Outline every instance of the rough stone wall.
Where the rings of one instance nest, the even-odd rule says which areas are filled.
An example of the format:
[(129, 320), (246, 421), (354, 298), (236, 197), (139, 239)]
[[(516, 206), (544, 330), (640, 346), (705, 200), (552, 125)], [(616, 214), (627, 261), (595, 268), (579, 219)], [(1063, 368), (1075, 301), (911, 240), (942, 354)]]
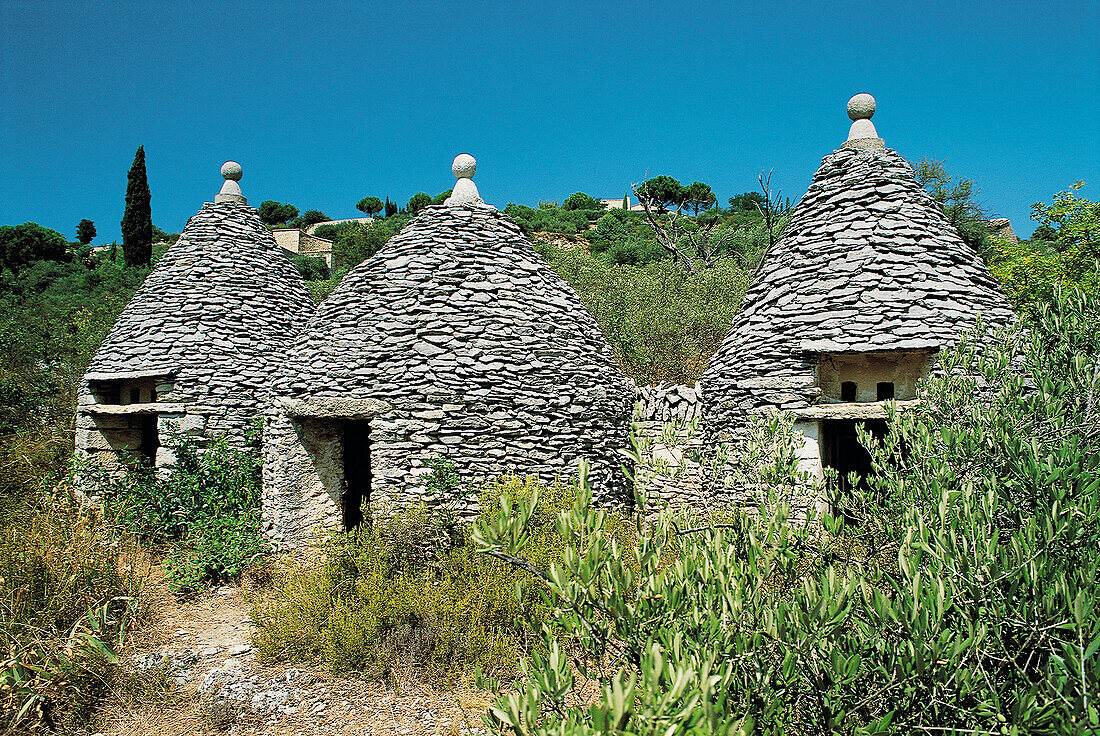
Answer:
[[(352, 271), (319, 309), (289, 355), (274, 384), (276, 400), (372, 400), (385, 404), (370, 418), (371, 507), (377, 508), (436, 502), (425, 490), (426, 459), (444, 458), (454, 463), (464, 483), (473, 486), (500, 473), (536, 474), (545, 481), (574, 473), (580, 457), (591, 461), (594, 486), (604, 500), (622, 499), (626, 491), (617, 451), (626, 444), (635, 387), (620, 371), (598, 326), (572, 289), (539, 258), (518, 227), (507, 217), (485, 206), (434, 206), (426, 208), (380, 252)], [(275, 540), (299, 537), (302, 514), (286, 511), (308, 503), (295, 501), (299, 473), (314, 473), (310, 488), (322, 486), (317, 470), (300, 461), (294, 468), (275, 465), (275, 458), (299, 453), (289, 431), (269, 437), (271, 463), (265, 475), (265, 530)], [(279, 426), (279, 410), (273, 407), (268, 426)]]
[(990, 330), (1012, 320), (1012, 311), (978, 254), (963, 243), (928, 194), (917, 184), (907, 163), (895, 151), (845, 149), (826, 156), (805, 196), (800, 201), (782, 238), (765, 258), (728, 335), (701, 379), (706, 399), (705, 438), (710, 447), (742, 436), (750, 413), (766, 409), (798, 411), (822, 400), (816, 377), (817, 356), (827, 354), (924, 350), (931, 352), (954, 343), (982, 317)]
[[(118, 467), (119, 451), (133, 445), (133, 428), (138, 419), (127, 411), (156, 413), (162, 443), (170, 425), (197, 436), (227, 435), (231, 442), (242, 443), (251, 423), (261, 418), (270, 394), (270, 380), (287, 347), (315, 309), (302, 280), (250, 206), (234, 203), (207, 203), (190, 219), (179, 240), (165, 254), (122, 313), (94, 357), (79, 390), (76, 445), (78, 453), (105, 467)], [(132, 407), (101, 406), (120, 402), (121, 398), (110, 393), (121, 384), (124, 391), (132, 381), (155, 383), (155, 401)], [(155, 457), (158, 467), (175, 460), (165, 447)]]
[(635, 414), (635, 439), (642, 454), (642, 462), (635, 466), (635, 481), (645, 493), (649, 511), (657, 511), (665, 504), (678, 508), (702, 509), (713, 505), (703, 486), (703, 469), (700, 462), (703, 449), (701, 430), (702, 402), (698, 385), (659, 384), (640, 388)]

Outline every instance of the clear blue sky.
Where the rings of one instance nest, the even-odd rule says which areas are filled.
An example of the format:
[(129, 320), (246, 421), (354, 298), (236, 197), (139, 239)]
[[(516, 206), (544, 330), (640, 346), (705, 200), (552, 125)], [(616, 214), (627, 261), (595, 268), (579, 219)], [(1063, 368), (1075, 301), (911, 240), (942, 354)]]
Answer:
[(354, 204), (365, 195), (387, 196), (402, 204), (420, 189), (433, 195), (451, 187), (450, 160), (461, 151), (477, 157), (479, 192), (492, 205), (559, 200), (578, 190), (600, 197), (620, 197), (633, 182), (658, 173), (711, 184), (721, 201), (754, 187), (760, 170), (774, 169), (774, 183), (795, 200), (803, 194), (822, 156), (837, 148), (847, 135), (846, 101), (853, 93), (868, 91), (879, 101), (874, 122), (887, 144), (912, 161), (932, 156), (951, 172), (974, 180), (991, 214), (1010, 217), (1018, 234), (1031, 234), (1030, 206), (1083, 178), (1083, 196), (1100, 200), (1100, 2), (769, 2), (736, 3), (560, 2), (157, 2), (0, 0), (0, 225), (35, 221), (73, 238), (80, 218), (95, 220), (99, 244), (119, 237), (127, 170), (138, 145), (145, 145), (155, 224), (174, 232), (220, 188), (219, 166), (229, 158), (243, 164), (242, 188), (253, 206), (268, 198), (322, 211), (334, 218), (357, 216)]

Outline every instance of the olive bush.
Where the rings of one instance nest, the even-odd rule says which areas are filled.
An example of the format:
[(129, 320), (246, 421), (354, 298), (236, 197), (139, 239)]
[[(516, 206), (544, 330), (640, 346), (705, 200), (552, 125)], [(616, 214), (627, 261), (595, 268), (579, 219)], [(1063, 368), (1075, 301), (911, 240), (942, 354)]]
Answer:
[[(1042, 734), (1096, 733), (1100, 728), (1095, 700), (1100, 691), (1100, 620), (1097, 616), (1100, 530), (1100, 304), (1083, 294), (1057, 294), (1055, 300), (989, 346), (967, 340), (942, 357), (917, 409), (890, 418), (890, 433), (873, 448), (875, 475), (865, 489), (830, 494), (831, 512), (790, 524), (790, 506), (767, 491), (756, 515), (732, 512), (695, 521), (666, 510), (655, 519), (636, 518), (638, 544), (623, 551), (604, 530), (605, 512), (591, 507), (587, 489), (557, 521), (566, 544), (559, 561), (542, 571), (552, 610), (538, 629), (541, 642), (512, 692), (500, 698), (485, 719), (495, 729), (519, 734), (952, 733)], [(529, 506), (502, 504), (502, 513), (480, 525), (474, 536), (483, 551), (522, 567)], [(774, 417), (765, 421), (773, 434), (791, 433), (790, 422)], [(776, 442), (779, 454), (793, 453), (791, 442)], [(770, 463), (777, 468), (795, 468), (789, 457)]]

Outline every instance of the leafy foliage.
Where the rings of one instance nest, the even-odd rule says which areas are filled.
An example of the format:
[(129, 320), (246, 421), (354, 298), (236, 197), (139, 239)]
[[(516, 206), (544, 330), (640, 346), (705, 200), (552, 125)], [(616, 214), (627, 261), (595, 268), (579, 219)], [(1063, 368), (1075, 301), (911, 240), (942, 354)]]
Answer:
[(105, 695), (108, 674), (125, 633), (140, 613), (140, 596), (148, 573), (132, 537), (127, 536), (116, 521), (77, 501), (68, 485), (63, 483), (5, 508), (0, 520), (0, 668), (0, 726), (6, 733), (45, 727), (75, 729), (85, 724), (97, 702)]
[(941, 208), (948, 222), (957, 229), (964, 242), (984, 257), (989, 257), (991, 250), (989, 226), (986, 221), (987, 215), (982, 207), (976, 200), (978, 190), (970, 179), (953, 179), (940, 162), (924, 158), (913, 167), (916, 180), (922, 187), (926, 189)]
[(385, 245), (391, 237), (399, 232), (410, 219), (408, 215), (398, 214), (393, 216), (376, 220), (371, 223), (345, 223), (335, 226), (333, 249), (334, 266), (337, 271), (345, 272), (373, 255)]
[(221, 437), (203, 448), (195, 438), (174, 434), (166, 442), (177, 458), (167, 477), (161, 478), (149, 470), (138, 469), (122, 480), (96, 479), (96, 483), (115, 504), (126, 524), (148, 542), (156, 544), (175, 543), (165, 560), (169, 580), (178, 593), (196, 592), (205, 582), (228, 582), (236, 579), (249, 563), (270, 550), (261, 537), (260, 512), (262, 463), (259, 427), (250, 432), (248, 448), (238, 450)]
[(599, 211), (604, 209), (604, 205), (601, 201), (582, 192), (576, 192), (565, 199), (560, 208), (565, 211), (578, 210), (590, 210)]
[(17, 277), (21, 270), (33, 263), (43, 260), (61, 261), (67, 259), (67, 243), (63, 236), (55, 231), (41, 226), (35, 223), (25, 223), (21, 225), (0, 227), (0, 268), (7, 268)]
[(316, 224), (329, 221), (329, 217), (319, 210), (307, 210), (294, 220), (291, 224), (300, 229), (304, 230), (310, 226)]
[(513, 219), (527, 235), (537, 232), (551, 232), (569, 234), (583, 233), (589, 229), (590, 222), (599, 218), (603, 213), (602, 204), (599, 209), (590, 210), (566, 209), (555, 206), (536, 209), (527, 206), (511, 203), (504, 209), (504, 213)]
[(314, 257), (298, 254), (292, 257), (293, 263), (304, 280), (311, 281), (324, 281), (331, 278), (331, 272), (324, 257)]
[[(692, 521), (664, 511), (656, 521), (636, 518), (638, 546), (625, 552), (606, 534), (604, 513), (591, 507), (586, 490), (558, 522), (566, 544), (559, 564), (543, 569), (553, 609), (536, 629), (541, 640), (513, 693), (499, 698), (489, 717), (492, 726), (522, 734), (883, 733), (1094, 733), (1100, 726), (1094, 695), (1100, 690), (1100, 630), (1097, 544), (1100, 540), (1100, 303), (1079, 294), (1062, 296), (992, 348), (967, 343), (945, 356), (918, 410), (891, 418), (891, 433), (874, 450), (877, 474), (867, 490), (832, 496), (834, 512), (792, 525), (787, 502), (767, 492), (756, 515)], [(517, 505), (480, 524), (475, 538), (482, 550), (522, 566), (528, 505)], [(797, 465), (794, 443), (779, 443), (772, 466), (789, 474)]]
[(725, 260), (709, 270), (689, 275), (666, 260), (649, 263), (643, 266), (611, 265), (580, 249), (566, 251), (544, 245), (539, 251), (554, 270), (575, 289), (588, 310), (595, 317), (625, 373), (641, 384), (669, 381), (691, 383), (700, 376), (710, 356), (715, 352), (728, 331), (734, 314), (749, 283), (749, 274), (734, 260)]
[[(502, 568), (475, 552), (466, 528), (453, 537), (439, 516), (417, 507), (376, 519), (347, 534), (336, 534), (324, 543), (325, 556), (315, 563), (287, 562), (276, 569), (272, 589), (259, 595), (253, 608), (258, 652), (263, 659), (319, 659), (336, 672), (357, 671), (372, 677), (392, 676), (397, 670), (450, 681), (470, 676), (478, 668), (499, 676), (514, 673), (514, 663), (532, 643), (521, 620), (540, 620), (546, 613), (545, 604), (526, 572)], [(501, 507), (530, 501), (533, 508), (527, 527), (530, 555), (546, 566), (560, 556), (561, 540), (555, 529), (556, 512), (574, 503), (571, 487), (540, 488), (535, 480), (504, 477), (487, 486), (481, 494), (482, 516), (496, 515)], [(445, 461), (436, 469), (440, 483), (449, 486)]]
[(383, 210), (383, 202), (378, 198), (373, 196), (369, 196), (362, 199), (356, 204), (356, 208), (362, 212), (370, 216), (374, 216)]
[(290, 204), (283, 204), (272, 200), (268, 200), (261, 203), (258, 208), (258, 214), (262, 222), (270, 226), (284, 225), (298, 216), (299, 212), (298, 208)]
[(640, 202), (644, 202), (663, 213), (671, 209), (677, 209), (683, 205), (688, 196), (688, 190), (681, 185), (679, 181), (670, 176), (664, 175), (659, 175), (643, 182), (635, 187), (634, 191)]
[(93, 221), (86, 219), (81, 219), (77, 227), (77, 241), (85, 245), (89, 245), (96, 236), (96, 229)]
[(424, 192), (418, 192), (410, 198), (406, 206), (406, 210), (410, 216), (415, 216), (423, 208), (432, 204), (432, 200), (431, 196)]
[(121, 225), (122, 244), (126, 265), (131, 266), (145, 266), (150, 263), (153, 234), (153, 225), (151, 215), (151, 197), (148, 185), (144, 149), (140, 145), (128, 174), (124, 213)]

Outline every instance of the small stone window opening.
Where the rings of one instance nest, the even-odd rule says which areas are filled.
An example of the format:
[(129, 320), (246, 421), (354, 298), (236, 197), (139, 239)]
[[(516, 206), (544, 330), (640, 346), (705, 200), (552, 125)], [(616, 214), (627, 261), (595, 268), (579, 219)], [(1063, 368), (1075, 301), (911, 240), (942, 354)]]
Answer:
[(857, 389), (856, 383), (851, 381), (846, 381), (841, 383), (841, 400), (847, 402), (852, 402), (856, 401)]
[(136, 387), (130, 389), (130, 403), (132, 404), (141, 403), (140, 394), (140, 388)]
[(877, 401), (883, 401), (893, 399), (895, 395), (895, 388), (893, 382), (877, 382)]

